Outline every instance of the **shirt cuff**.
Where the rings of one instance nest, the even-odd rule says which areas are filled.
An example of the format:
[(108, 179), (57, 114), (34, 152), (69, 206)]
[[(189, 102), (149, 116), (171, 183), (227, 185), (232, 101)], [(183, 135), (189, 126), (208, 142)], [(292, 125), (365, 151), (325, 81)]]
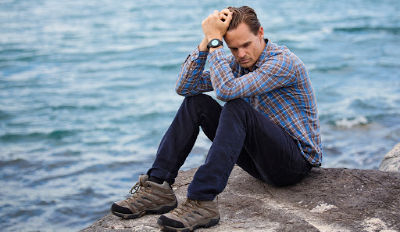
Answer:
[(184, 63), (190, 62), (189, 63), (195, 62), (199, 65), (205, 65), (207, 58), (209, 52), (205, 51), (199, 51), (198, 47), (196, 47), (196, 49), (191, 52), (187, 57)]
[(208, 51), (199, 51), (197, 47), (198, 54), (198, 58), (201, 59), (207, 59), (207, 57), (209, 53)]

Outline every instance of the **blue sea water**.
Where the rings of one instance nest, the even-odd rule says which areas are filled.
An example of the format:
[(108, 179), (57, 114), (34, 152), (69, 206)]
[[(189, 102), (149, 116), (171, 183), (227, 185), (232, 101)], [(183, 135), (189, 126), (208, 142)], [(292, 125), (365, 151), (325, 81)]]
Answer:
[[(107, 213), (112, 202), (123, 198), (140, 174), (145, 172), (152, 162), (160, 140), (173, 118), (183, 98), (174, 93), (175, 81), (181, 64), (189, 53), (202, 39), (201, 20), (215, 9), (222, 9), (227, 6), (251, 5), (257, 12), (267, 38), (279, 44), (286, 45), (300, 57), (307, 66), (317, 97), (324, 148), (324, 167), (340, 167), (366, 169), (376, 169), (382, 158), (400, 139), (400, 2), (396, 0), (374, 1), (370, 0), (306, 1), (275, 0), (269, 1), (179, 1), (165, 0), (133, 1), (89, 0), (85, 1), (17, 0), (0, 0), (0, 229), (7, 231), (68, 231), (82, 229)], [(183, 169), (195, 167), (204, 161), (210, 142), (201, 134)]]

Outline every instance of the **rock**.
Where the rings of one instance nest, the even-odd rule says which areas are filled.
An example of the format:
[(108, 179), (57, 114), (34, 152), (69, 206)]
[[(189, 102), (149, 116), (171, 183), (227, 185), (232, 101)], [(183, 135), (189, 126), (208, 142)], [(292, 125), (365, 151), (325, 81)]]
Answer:
[[(196, 231), (253, 231), (361, 231), (384, 231), (389, 232), (400, 231), (400, 173), (392, 173), (375, 170), (356, 170), (332, 168), (314, 168), (308, 177), (296, 185), (285, 187), (274, 187), (255, 179), (238, 167), (235, 167), (230, 177), (229, 182), (225, 190), (218, 198), (221, 216), (221, 221), (217, 226), (207, 229), (200, 229)], [(124, 220), (112, 215), (108, 215), (82, 231), (88, 232), (97, 231), (159, 231), (156, 222), (158, 215), (149, 215), (133, 220)], [(196, 170), (180, 172), (174, 186), (173, 186), (179, 201), (183, 201), (186, 195), (187, 188)]]
[(400, 172), (400, 143), (398, 143), (390, 152), (385, 155), (380, 165), (379, 170), (383, 171), (392, 172)]

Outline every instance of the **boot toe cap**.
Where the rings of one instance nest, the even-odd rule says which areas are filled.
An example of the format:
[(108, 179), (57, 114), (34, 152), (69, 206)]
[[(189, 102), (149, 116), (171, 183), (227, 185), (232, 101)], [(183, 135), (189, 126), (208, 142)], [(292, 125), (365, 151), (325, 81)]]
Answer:
[(111, 207), (111, 211), (114, 212), (122, 213), (123, 214), (132, 214), (132, 211), (129, 209), (125, 207), (123, 207), (115, 203), (113, 203)]
[(175, 228), (183, 228), (185, 227), (183, 223), (169, 218), (163, 215), (161, 215), (158, 220), (157, 223), (162, 226), (167, 226)]

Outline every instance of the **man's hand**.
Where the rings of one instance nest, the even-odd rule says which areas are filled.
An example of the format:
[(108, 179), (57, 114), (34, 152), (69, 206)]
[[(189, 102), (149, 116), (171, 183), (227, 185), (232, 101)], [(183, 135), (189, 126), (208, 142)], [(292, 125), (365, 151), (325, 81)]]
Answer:
[(202, 21), (202, 27), (205, 37), (208, 43), (211, 39), (218, 39), (222, 40), (222, 38), (225, 34), (230, 23), (232, 18), (232, 12), (229, 11), (229, 9), (223, 9), (223, 10), (219, 12), (216, 9), (213, 14), (209, 15), (207, 18)]

